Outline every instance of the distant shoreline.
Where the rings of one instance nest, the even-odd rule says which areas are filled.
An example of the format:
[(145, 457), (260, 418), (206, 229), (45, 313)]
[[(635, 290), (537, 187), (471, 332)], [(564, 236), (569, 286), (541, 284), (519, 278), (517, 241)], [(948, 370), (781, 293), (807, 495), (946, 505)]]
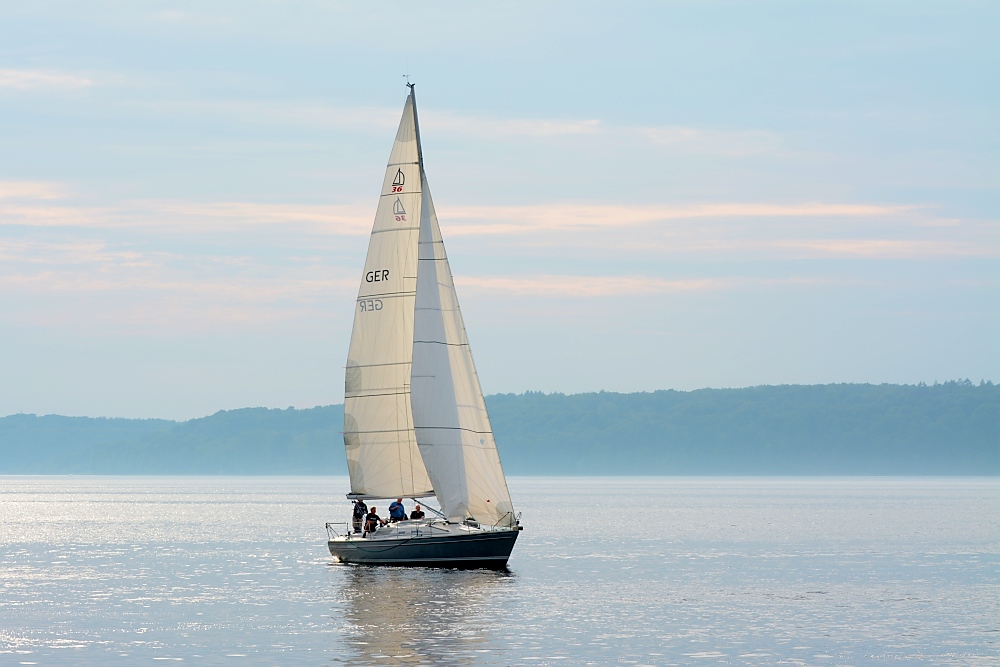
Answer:
[[(644, 480), (672, 480), (695, 481), (701, 480), (760, 481), (828, 481), (833, 482), (846, 480), (867, 481), (879, 481), (925, 480), (944, 483), (948, 480), (967, 481), (1000, 482), (1000, 473), (988, 475), (571, 475), (549, 474), (516, 474), (506, 475), (508, 481), (526, 479), (583, 480), (587, 479), (604, 480), (622, 479), (637, 482)], [(40, 479), (55, 478), (102, 479), (106, 478), (123, 479), (177, 479), (294, 480), (325, 479), (350, 480), (347, 474), (318, 475), (314, 474), (182, 474), (163, 473), (138, 474), (118, 473), (96, 474), (60, 473), (16, 474), (0, 473), (0, 479)]]
[[(487, 401), (506, 473), (513, 476), (601, 476), (823, 477), (1000, 476), (1000, 385), (961, 381), (930, 385), (789, 385), (622, 394), (605, 392), (570, 395), (529, 392), (488, 396)], [(273, 476), (346, 475), (341, 404), (301, 410), (253, 408), (226, 411), (187, 421), (18, 415), (0, 418), (0, 474), (65, 475)]]

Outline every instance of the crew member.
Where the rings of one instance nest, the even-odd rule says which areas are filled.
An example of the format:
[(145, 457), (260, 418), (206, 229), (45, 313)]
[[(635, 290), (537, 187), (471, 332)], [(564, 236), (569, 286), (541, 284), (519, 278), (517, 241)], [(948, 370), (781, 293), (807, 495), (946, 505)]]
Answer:
[(358, 499), (354, 500), (354, 504), (352, 516), (353, 532), (357, 534), (362, 532), (365, 518), (369, 510), (363, 500)]
[(379, 526), (383, 526), (387, 524), (386, 520), (381, 519), (376, 512), (377, 508), (373, 506), (365, 517), (365, 526), (363, 536), (364, 537), (371, 533), (375, 532)]
[(410, 520), (416, 520), (423, 519), (425, 516), (424, 512), (421, 509), (421, 507), (418, 503), (410, 514)]
[(407, 514), (405, 508), (402, 503), (402, 498), (397, 498), (389, 507), (389, 521), (392, 522), (405, 521), (407, 518)]

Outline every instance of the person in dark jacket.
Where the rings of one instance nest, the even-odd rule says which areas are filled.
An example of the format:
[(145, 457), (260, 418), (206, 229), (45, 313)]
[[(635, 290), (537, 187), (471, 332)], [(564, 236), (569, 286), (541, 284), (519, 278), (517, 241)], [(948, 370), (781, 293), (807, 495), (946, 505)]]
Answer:
[(365, 526), (363, 536), (364, 538), (370, 533), (374, 533), (379, 526), (383, 526), (387, 524), (387, 522), (379, 517), (376, 512), (377, 507), (372, 507), (365, 518)]
[(425, 518), (425, 513), (421, 509), (421, 507), (418, 503), (410, 514), (410, 520), (417, 520)]
[(362, 532), (365, 518), (368, 512), (367, 506), (364, 501), (359, 499), (354, 501), (352, 517), (353, 532), (357, 534)]

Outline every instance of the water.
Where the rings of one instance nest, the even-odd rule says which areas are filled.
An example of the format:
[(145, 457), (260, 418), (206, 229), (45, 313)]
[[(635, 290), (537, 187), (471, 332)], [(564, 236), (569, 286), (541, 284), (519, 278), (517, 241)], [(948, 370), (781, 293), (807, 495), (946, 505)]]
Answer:
[(325, 547), (324, 521), (348, 518), (344, 478), (0, 477), (0, 665), (151, 665), (174, 661), (195, 665), (867, 665), (872, 664), (997, 665), (1000, 628), (1000, 479), (519, 478), (511, 480), (512, 494), (526, 524), (506, 572), (371, 568), (333, 565)]

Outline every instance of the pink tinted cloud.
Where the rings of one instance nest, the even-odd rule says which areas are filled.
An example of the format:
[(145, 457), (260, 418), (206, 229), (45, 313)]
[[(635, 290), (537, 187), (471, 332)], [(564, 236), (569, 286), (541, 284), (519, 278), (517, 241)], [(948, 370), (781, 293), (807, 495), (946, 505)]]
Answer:
[(500, 293), (509, 295), (553, 297), (593, 297), (699, 291), (723, 289), (731, 283), (730, 279), (691, 279), (669, 280), (641, 275), (621, 276), (538, 275), (479, 276), (456, 276), (457, 287), (462, 291)]
[(529, 206), (447, 206), (447, 218), (458, 222), (448, 225), (449, 234), (504, 234), (592, 228), (613, 228), (637, 226), (666, 220), (760, 218), (863, 217), (896, 216), (918, 208), (913, 206), (856, 204), (808, 203), (783, 204), (777, 203), (741, 203), (677, 205), (622, 205), (565, 203)]

